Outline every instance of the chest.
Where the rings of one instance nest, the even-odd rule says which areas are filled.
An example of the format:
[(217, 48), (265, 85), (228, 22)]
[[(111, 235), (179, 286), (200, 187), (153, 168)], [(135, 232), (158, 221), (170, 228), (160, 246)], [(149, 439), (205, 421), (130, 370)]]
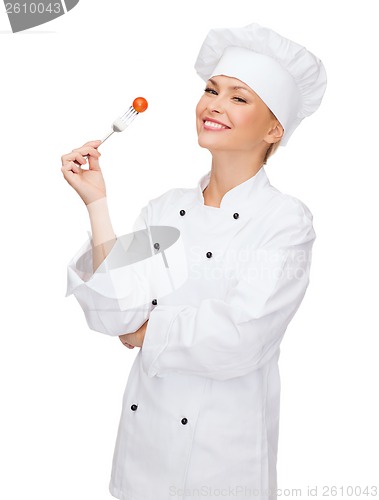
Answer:
[(220, 210), (214, 207), (198, 205), (168, 210), (155, 218), (152, 223), (158, 225), (165, 225), (174, 227), (179, 230), (184, 250), (187, 267), (188, 277), (184, 285), (173, 293), (161, 299), (160, 303), (172, 304), (189, 303), (196, 305), (202, 300), (210, 297), (223, 299), (227, 293), (237, 282), (238, 278), (245, 272), (257, 251), (262, 247), (273, 224), (270, 215), (270, 206), (266, 204), (257, 208), (252, 212), (253, 207), (238, 208), (234, 210)]

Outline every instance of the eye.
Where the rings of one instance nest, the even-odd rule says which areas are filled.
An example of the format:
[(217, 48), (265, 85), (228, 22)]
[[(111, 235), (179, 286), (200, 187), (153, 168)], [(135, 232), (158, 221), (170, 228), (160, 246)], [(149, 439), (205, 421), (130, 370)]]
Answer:
[(209, 87), (206, 87), (204, 90), (204, 92), (209, 93), (214, 95), (218, 95), (216, 91), (213, 89)]
[(242, 103), (246, 103), (248, 102), (244, 99), (240, 97), (233, 97), (233, 99), (237, 102)]

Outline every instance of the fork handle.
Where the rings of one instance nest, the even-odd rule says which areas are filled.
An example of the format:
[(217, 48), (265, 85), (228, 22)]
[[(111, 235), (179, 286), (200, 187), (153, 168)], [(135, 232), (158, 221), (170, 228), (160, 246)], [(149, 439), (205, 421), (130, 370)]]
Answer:
[(114, 130), (111, 131), (111, 132), (104, 137), (104, 140), (103, 138), (101, 144), (107, 139), (114, 133)]
[[(113, 130), (108, 134), (106, 135), (99, 146), (104, 143), (104, 141), (110, 137), (115, 131)], [(79, 164), (77, 165), (81, 166), (81, 164), (75, 160), (74, 159), (74, 163)], [(87, 158), (88, 158), (88, 154), (84, 155), (83, 156)]]

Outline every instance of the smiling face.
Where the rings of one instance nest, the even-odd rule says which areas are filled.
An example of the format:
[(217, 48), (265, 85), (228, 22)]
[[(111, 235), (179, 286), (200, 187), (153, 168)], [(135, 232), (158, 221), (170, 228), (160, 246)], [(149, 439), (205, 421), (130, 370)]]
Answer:
[(201, 98), (196, 108), (196, 122), (199, 145), (212, 151), (228, 150), (245, 151), (261, 149), (263, 155), (270, 144), (279, 140), (283, 133), (283, 128), (267, 106), (251, 88), (236, 78), (219, 75), (211, 78), (207, 83), (204, 94)]

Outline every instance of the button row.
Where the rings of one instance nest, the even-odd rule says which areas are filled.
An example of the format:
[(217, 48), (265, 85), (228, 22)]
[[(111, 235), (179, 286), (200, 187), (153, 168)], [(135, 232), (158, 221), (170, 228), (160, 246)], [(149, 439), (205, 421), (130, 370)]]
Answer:
[[(181, 423), (184, 425), (186, 425), (188, 423), (188, 419), (184, 417), (184, 418), (181, 419)], [(138, 405), (134, 404), (131, 405), (131, 410), (134, 411), (136, 411), (138, 407)]]
[[(179, 210), (181, 211), (179, 212), (181, 216), (184, 216), (186, 214), (185, 210), (181, 209), (183, 210)], [(239, 218), (239, 214), (238, 213), (234, 213), (233, 216), (234, 219), (238, 219)]]
[[(213, 254), (211, 253), (213, 252), (207, 252), (206, 255), (207, 258), (211, 258)], [(159, 250), (160, 247), (159, 243), (155, 243), (154, 246), (155, 249)], [(233, 216), (234, 219), (238, 219), (239, 218), (239, 214), (238, 213), (234, 213)], [(181, 211), (180, 209), (180, 215), (183, 216), (184, 216), (186, 212), (182, 209)], [(153, 305), (157, 305), (157, 301), (155, 298), (152, 302)]]

